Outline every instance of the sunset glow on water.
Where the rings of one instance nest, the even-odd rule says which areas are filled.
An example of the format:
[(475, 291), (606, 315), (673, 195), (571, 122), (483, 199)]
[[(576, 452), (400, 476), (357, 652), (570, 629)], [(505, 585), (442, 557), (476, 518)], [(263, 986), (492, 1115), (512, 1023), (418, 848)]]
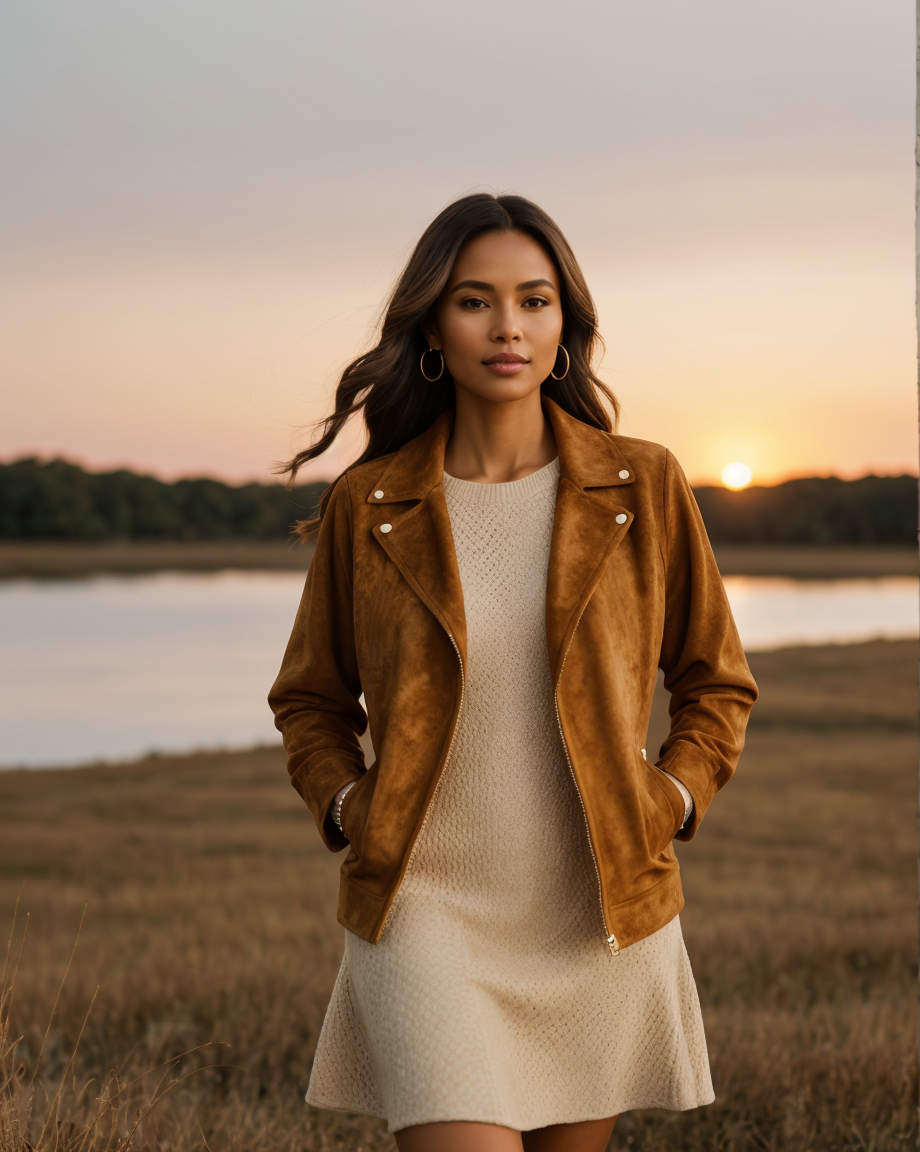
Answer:
[[(4, 637), (0, 690), (0, 766), (78, 764), (98, 758), (134, 758), (151, 750), (182, 751), (196, 748), (243, 747), (277, 739), (265, 698), (280, 664), (303, 585), (303, 576), (297, 573), (227, 572), (214, 574), (166, 573), (131, 578), (101, 577), (78, 581), (0, 582), (0, 632)], [(778, 578), (726, 577), (725, 585), (742, 638), (750, 652), (790, 645), (859, 641), (875, 637), (901, 638), (918, 635), (917, 579), (905, 578), (866, 580), (800, 581)]]

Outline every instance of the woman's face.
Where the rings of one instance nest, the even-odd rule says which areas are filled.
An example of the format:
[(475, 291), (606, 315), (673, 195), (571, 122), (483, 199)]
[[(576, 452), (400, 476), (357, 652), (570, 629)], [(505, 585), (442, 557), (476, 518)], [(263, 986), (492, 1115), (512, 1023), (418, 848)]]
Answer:
[(458, 256), (449, 281), (436, 306), (433, 323), (424, 330), (432, 348), (441, 350), (455, 385), (488, 400), (516, 400), (539, 388), (553, 368), (562, 336), (563, 321), (558, 274), (551, 259), (537, 242), (522, 232), (488, 232), (467, 243)]

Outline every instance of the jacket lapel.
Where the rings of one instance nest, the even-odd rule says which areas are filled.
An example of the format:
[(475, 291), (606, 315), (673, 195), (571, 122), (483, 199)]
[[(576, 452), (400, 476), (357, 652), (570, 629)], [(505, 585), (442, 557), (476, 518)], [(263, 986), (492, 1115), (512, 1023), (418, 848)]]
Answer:
[(416, 592), (457, 644), (466, 668), (466, 626), (462, 586), (443, 486), (444, 452), (453, 424), (454, 408), (441, 413), (429, 428), (397, 451), (367, 497), (367, 503), (389, 505), (380, 523), (390, 523), (391, 529), (385, 534), (378, 523), (373, 529), (374, 536)]
[(621, 503), (617, 488), (634, 483), (632, 467), (608, 434), (573, 417), (549, 397), (543, 396), (543, 407), (552, 424), (559, 456), (560, 472), (551, 542), (547, 580), (546, 615), (547, 646), (553, 683), (557, 683), (568, 644), (586, 604), (603, 575), (609, 559), (628, 531), (633, 521), (633, 513)]

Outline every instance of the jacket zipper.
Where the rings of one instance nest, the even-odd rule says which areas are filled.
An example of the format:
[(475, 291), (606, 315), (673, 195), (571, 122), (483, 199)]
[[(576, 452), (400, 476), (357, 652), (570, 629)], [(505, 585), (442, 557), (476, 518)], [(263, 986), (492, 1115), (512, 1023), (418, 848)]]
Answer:
[(554, 700), (557, 722), (567, 763), (583, 814), (589, 847), (597, 879), (598, 896), (602, 920), (606, 937), (606, 942), (613, 956), (619, 956), (620, 950), (616, 935), (611, 932), (607, 923), (603, 902), (601, 879), (586, 810), (570, 758), (562, 726), (558, 703), (558, 687), (569, 648), (581, 616), (580, 612), (562, 660), (554, 689)]
[[(455, 650), (460, 665), (461, 691), (456, 720), (451, 735), (446, 756), (433, 793), (413, 842), (402, 877), (397, 885), (397, 891), (409, 870), (423, 831), (427, 823), (430, 812), (441, 785), (445, 771), (449, 762), (463, 707), (465, 691), (465, 680), (463, 664), (461, 653), (452, 633), (447, 634)], [(396, 896), (395, 891), (375, 942), (380, 940), (386, 928), (391, 915)]]

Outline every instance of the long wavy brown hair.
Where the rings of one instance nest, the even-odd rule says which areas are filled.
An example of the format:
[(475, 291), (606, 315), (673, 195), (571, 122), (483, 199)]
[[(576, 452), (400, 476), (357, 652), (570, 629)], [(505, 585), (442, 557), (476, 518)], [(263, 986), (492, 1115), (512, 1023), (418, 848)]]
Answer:
[[(454, 383), (447, 369), (437, 383), (428, 382), (421, 373), (420, 360), (428, 345), (421, 326), (431, 317), (463, 245), (483, 233), (517, 231), (534, 238), (552, 259), (559, 275), (565, 346), (570, 358), (570, 369), (562, 381), (547, 377), (540, 389), (575, 418), (606, 431), (613, 431), (620, 412), (615, 396), (593, 371), (594, 354), (601, 344), (594, 303), (573, 251), (556, 223), (537, 205), (521, 196), (478, 193), (461, 198), (446, 207), (426, 228), (386, 302), (377, 345), (347, 364), (337, 385), (333, 412), (315, 424), (323, 429), (316, 441), (278, 468), (293, 484), (299, 468), (328, 450), (350, 417), (361, 411), (368, 432), (364, 453), (343, 472), (394, 451), (429, 428), (441, 412), (455, 404)], [(335, 480), (320, 497), (317, 517), (295, 523), (294, 532), (304, 539), (319, 527)], [(614, 415), (613, 426), (599, 394), (607, 398)]]

